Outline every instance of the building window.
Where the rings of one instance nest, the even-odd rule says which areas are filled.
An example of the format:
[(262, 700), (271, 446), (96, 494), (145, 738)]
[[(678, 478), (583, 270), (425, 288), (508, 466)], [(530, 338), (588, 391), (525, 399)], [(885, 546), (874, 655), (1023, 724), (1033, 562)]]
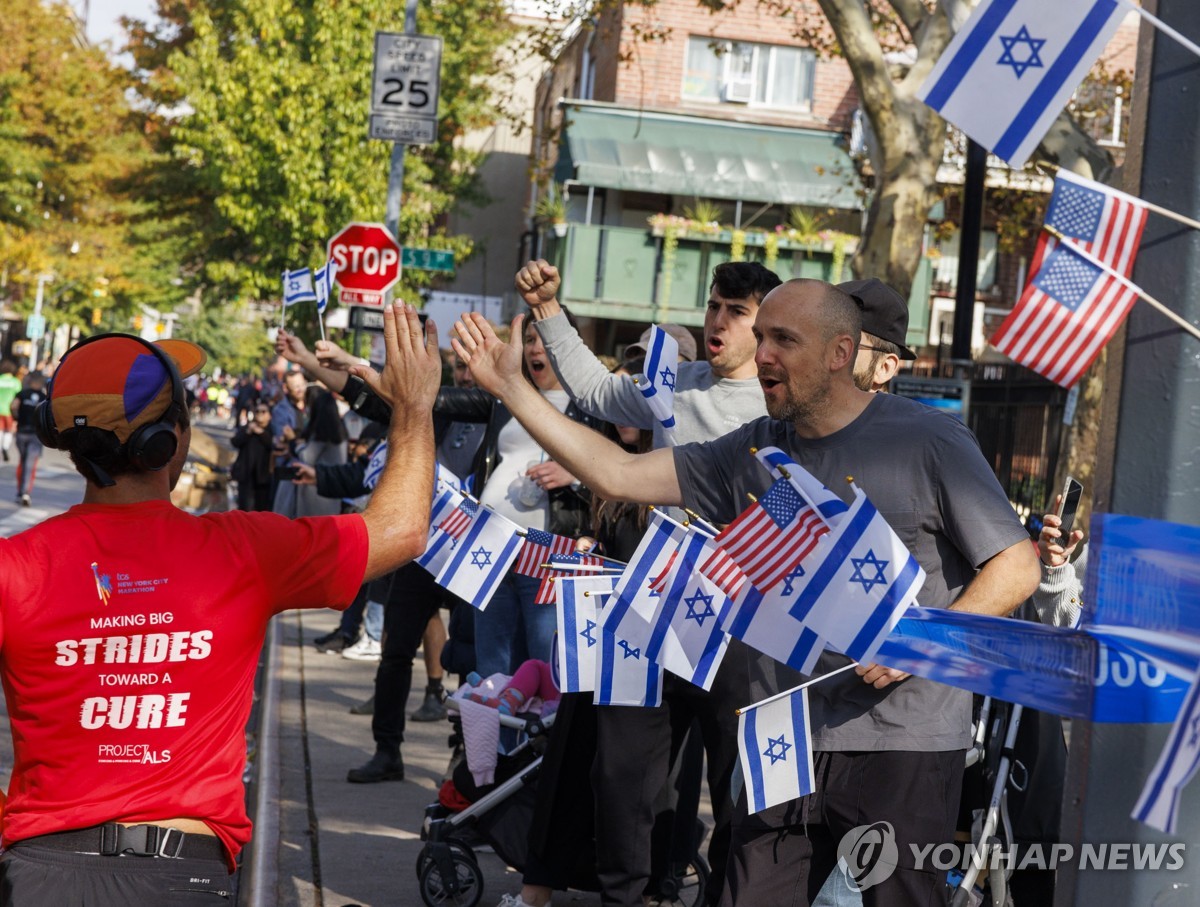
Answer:
[(801, 48), (716, 40), (705, 36), (690, 36), (688, 42), (682, 93), (683, 99), (790, 109), (811, 110), (815, 54), (810, 50)]

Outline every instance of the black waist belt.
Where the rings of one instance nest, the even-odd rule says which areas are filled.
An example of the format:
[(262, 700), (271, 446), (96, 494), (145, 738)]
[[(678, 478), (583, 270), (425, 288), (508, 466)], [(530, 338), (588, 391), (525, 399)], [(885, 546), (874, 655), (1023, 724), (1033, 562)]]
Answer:
[(16, 842), (14, 846), (28, 845), (62, 851), (116, 856), (127, 855), (153, 857), (225, 860), (225, 847), (216, 836), (201, 834), (187, 834), (175, 828), (144, 824), (127, 827), (114, 822), (100, 826), (33, 837)]

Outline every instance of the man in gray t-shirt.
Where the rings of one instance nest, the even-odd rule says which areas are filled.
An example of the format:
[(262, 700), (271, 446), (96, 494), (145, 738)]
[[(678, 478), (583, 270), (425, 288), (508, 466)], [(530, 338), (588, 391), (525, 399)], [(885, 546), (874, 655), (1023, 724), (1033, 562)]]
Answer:
[[(556, 459), (605, 497), (691, 505), (713, 519), (728, 520), (746, 505), (746, 495), (766, 488), (766, 474), (750, 455), (750, 447), (778, 444), (840, 495), (845, 493), (845, 477), (851, 474), (910, 548), (928, 574), (920, 603), (996, 615), (1007, 614), (1032, 593), (1040, 578), (1034, 550), (970, 436), (961, 425), (908, 400), (863, 392), (853, 385), (852, 368), (860, 338), (862, 316), (853, 298), (822, 281), (792, 280), (763, 299), (755, 323), (759, 377), (770, 418), (757, 421), (716, 442), (631, 456), (560, 420), (520, 385), (518, 349), (501, 344), (480, 319), (465, 320), (456, 345), (482, 386), (497, 394)], [(914, 870), (911, 847), (952, 841), (967, 737), (965, 702), (961, 695), (875, 663), (813, 686), (813, 728), (818, 747), (815, 794), (754, 816), (746, 816), (743, 796), (735, 826), (722, 904), (810, 903), (836, 862), (838, 842), (856, 826), (887, 823), (899, 851), (899, 867), (889, 878), (862, 891), (865, 906), (944, 903), (944, 883), (933, 873)], [(759, 673), (763, 693), (784, 689), (795, 680), (781, 670)]]

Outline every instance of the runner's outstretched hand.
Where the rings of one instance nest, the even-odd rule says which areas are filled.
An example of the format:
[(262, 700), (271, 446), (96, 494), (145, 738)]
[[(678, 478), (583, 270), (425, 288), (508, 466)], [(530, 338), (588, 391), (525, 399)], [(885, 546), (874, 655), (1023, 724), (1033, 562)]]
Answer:
[(394, 409), (416, 413), (427, 413), (432, 410), (441, 383), (442, 363), (438, 349), (436, 324), (431, 320), (426, 322), (424, 335), (415, 308), (406, 304), (396, 304), (384, 309), (384, 340), (386, 361), (382, 372), (377, 373), (369, 367), (356, 366), (350, 371), (365, 382), (376, 394)]

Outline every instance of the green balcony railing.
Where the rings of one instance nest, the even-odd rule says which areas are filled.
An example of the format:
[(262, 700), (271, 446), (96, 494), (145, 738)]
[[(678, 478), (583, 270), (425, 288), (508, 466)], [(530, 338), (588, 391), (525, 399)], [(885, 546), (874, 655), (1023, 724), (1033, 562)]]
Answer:
[[(570, 224), (564, 237), (548, 236), (548, 256), (560, 269), (564, 277), (559, 297), (579, 316), (646, 322), (672, 322), (699, 327), (703, 321), (713, 267), (731, 259), (732, 232), (679, 235), (668, 275), (664, 271), (663, 238), (648, 229), (623, 227)], [(853, 251), (852, 244), (837, 254), (830, 244), (811, 246), (781, 241), (772, 268), (784, 280), (794, 277), (849, 279), (834, 273), (836, 259), (846, 259)], [(749, 233), (745, 242), (744, 259), (766, 263), (766, 250), (755, 242), (761, 234)]]

